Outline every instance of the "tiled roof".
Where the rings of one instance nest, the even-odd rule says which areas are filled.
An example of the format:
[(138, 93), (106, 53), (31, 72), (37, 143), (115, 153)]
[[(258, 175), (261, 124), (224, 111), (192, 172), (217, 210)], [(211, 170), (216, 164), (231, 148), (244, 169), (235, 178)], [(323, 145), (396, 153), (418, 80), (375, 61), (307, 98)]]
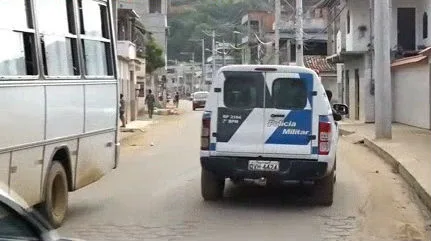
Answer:
[(397, 60), (392, 63), (391, 66), (392, 67), (404, 66), (410, 64), (419, 63), (427, 59), (429, 57), (421, 55), (415, 55), (417, 56), (413, 56), (400, 59)]
[(396, 60), (391, 63), (391, 67), (398, 67), (405, 66), (409, 65), (414, 64), (426, 63), (426, 61), (431, 54), (431, 47), (429, 47), (419, 52), (419, 54), (417, 55), (412, 56), (399, 59)]
[(326, 56), (312, 55), (305, 55), (304, 57), (304, 61), (305, 67), (310, 68), (316, 71), (316, 70), (319, 72), (336, 72), (336, 65), (328, 62), (326, 58)]

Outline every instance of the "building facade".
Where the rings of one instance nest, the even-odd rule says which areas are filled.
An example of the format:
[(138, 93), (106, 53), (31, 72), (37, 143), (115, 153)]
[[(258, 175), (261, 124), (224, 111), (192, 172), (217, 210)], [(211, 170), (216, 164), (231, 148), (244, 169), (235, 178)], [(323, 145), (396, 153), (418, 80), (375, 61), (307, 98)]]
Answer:
[[(374, 73), (379, 70), (374, 68), (373, 57), (373, 13), (374, 6), (367, 0), (348, 1), (344, 0), (327, 0), (322, 4), (330, 9), (330, 14), (333, 24), (329, 25), (328, 39), (332, 40), (328, 49), (328, 60), (337, 64), (338, 82), (342, 83), (340, 94), (341, 100), (350, 107), (350, 118), (363, 122), (375, 122), (375, 109), (374, 82), (380, 80), (374, 79)], [(424, 76), (428, 76), (426, 82), (430, 79), (428, 74), (429, 63), (424, 64), (424, 53), (420, 51), (431, 45), (431, 38), (430, 33), (431, 27), (428, 23), (431, 10), (431, 2), (424, 0), (392, 0), (390, 10), (391, 14), (390, 27), (391, 41), (388, 50), (391, 56), (392, 70), (393, 117), (395, 121), (429, 129), (430, 115), (427, 111), (420, 115), (413, 113), (415, 108), (406, 107), (411, 104), (398, 88), (405, 88), (404, 83), (399, 81), (401, 77), (409, 79), (411, 86), (406, 89), (408, 94), (422, 101), (417, 103), (429, 109), (431, 100), (428, 86), (424, 92), (419, 91), (419, 86), (425, 87), (421, 83)], [(425, 65), (420, 68), (414, 64), (416, 60)], [(412, 118), (420, 119), (416, 123), (406, 120)], [(419, 124), (417, 123), (428, 123), (428, 125)]]
[(145, 51), (143, 48), (144, 43), (139, 41), (144, 39), (143, 35), (138, 29), (136, 24), (139, 19), (139, 17), (134, 10), (130, 9), (119, 8), (117, 12), (117, 53), (119, 77), (119, 90), (123, 97), (126, 103), (126, 108), (125, 117), (127, 122), (136, 120), (140, 109), (144, 107), (140, 100), (139, 94), (141, 90), (145, 88), (144, 83), (140, 83), (139, 80), (145, 77), (145, 60), (140, 52)]
[(262, 11), (250, 11), (242, 17), (241, 22), (241, 28), (243, 31), (243, 36), (241, 40), (242, 56), (242, 64), (255, 64), (262, 63), (264, 50), (261, 46), (261, 42), (270, 42), (271, 40), (267, 34), (272, 31), (272, 27), (274, 22), (274, 15), (272, 12)]
[(165, 63), (167, 63), (167, 34), (168, 30), (167, 21), (167, 0), (153, 0), (137, 1), (123, 0), (119, 0), (119, 8), (125, 8), (132, 9), (136, 11), (140, 18), (139, 19), (144, 26), (146, 31), (148, 31), (152, 35), (156, 42), (162, 49), (164, 52)]

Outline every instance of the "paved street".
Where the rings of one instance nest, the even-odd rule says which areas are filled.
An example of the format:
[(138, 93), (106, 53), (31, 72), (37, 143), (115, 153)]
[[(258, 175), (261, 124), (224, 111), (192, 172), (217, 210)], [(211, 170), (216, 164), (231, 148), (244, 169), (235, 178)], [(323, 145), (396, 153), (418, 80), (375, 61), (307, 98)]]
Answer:
[(350, 137), (343, 137), (339, 144), (337, 179), (334, 204), (330, 208), (313, 206), (308, 188), (302, 189), (296, 186), (281, 188), (265, 188), (249, 185), (236, 186), (228, 182), (224, 200), (216, 203), (204, 203), (200, 195), (199, 139), (201, 111), (189, 111), (179, 116), (167, 116), (163, 118), (141, 135), (135, 135), (123, 144), (120, 167), (95, 184), (71, 194), (68, 218), (60, 231), (63, 236), (94, 240), (190, 240), (194, 241), (217, 240), (344, 240), (376, 240), (380, 241), (399, 240), (430, 240), (426, 230), (429, 218), (428, 214), (403, 181), (381, 159)]

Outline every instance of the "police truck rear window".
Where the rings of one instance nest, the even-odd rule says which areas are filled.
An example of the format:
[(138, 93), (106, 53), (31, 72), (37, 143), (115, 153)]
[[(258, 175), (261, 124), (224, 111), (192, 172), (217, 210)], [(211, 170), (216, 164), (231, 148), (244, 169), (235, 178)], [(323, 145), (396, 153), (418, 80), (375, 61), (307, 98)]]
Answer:
[(273, 107), (279, 109), (305, 109), (307, 102), (307, 90), (304, 81), (300, 79), (286, 78), (280, 78), (273, 81), (272, 92)]
[(262, 73), (258, 72), (249, 72), (231, 71), (233, 72), (226, 71), (224, 73), (225, 77), (224, 88), (224, 103), (226, 107), (231, 108), (239, 108), (243, 109), (256, 108), (262, 108), (263, 106), (264, 77)]

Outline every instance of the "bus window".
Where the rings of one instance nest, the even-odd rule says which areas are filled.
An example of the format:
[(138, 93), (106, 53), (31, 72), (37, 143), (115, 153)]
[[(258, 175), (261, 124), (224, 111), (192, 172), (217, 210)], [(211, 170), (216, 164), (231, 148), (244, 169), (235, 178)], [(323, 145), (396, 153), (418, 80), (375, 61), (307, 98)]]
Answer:
[(109, 18), (108, 9), (106, 5), (100, 2), (97, 2), (93, 0), (78, 0), (80, 6), (82, 6), (82, 11), (80, 11), (80, 19), (82, 19), (81, 30), (82, 45), (84, 54), (86, 75), (91, 76), (108, 76), (113, 75), (112, 57), (112, 46), (110, 40)]
[[(67, 76), (80, 75), (77, 47), (77, 40), (73, 7), (73, 0), (58, 0), (54, 1), (50, 0), (39, 0), (36, 9), (38, 13), (38, 18), (41, 35), (42, 54), (44, 66), (44, 74), (50, 76)], [(56, 11), (52, 11), (52, 9), (56, 9)]]
[(0, 10), (0, 76), (12, 76), (35, 75), (38, 73), (37, 68), (35, 45), (35, 35), (30, 0), (2, 0), (2, 6)]

